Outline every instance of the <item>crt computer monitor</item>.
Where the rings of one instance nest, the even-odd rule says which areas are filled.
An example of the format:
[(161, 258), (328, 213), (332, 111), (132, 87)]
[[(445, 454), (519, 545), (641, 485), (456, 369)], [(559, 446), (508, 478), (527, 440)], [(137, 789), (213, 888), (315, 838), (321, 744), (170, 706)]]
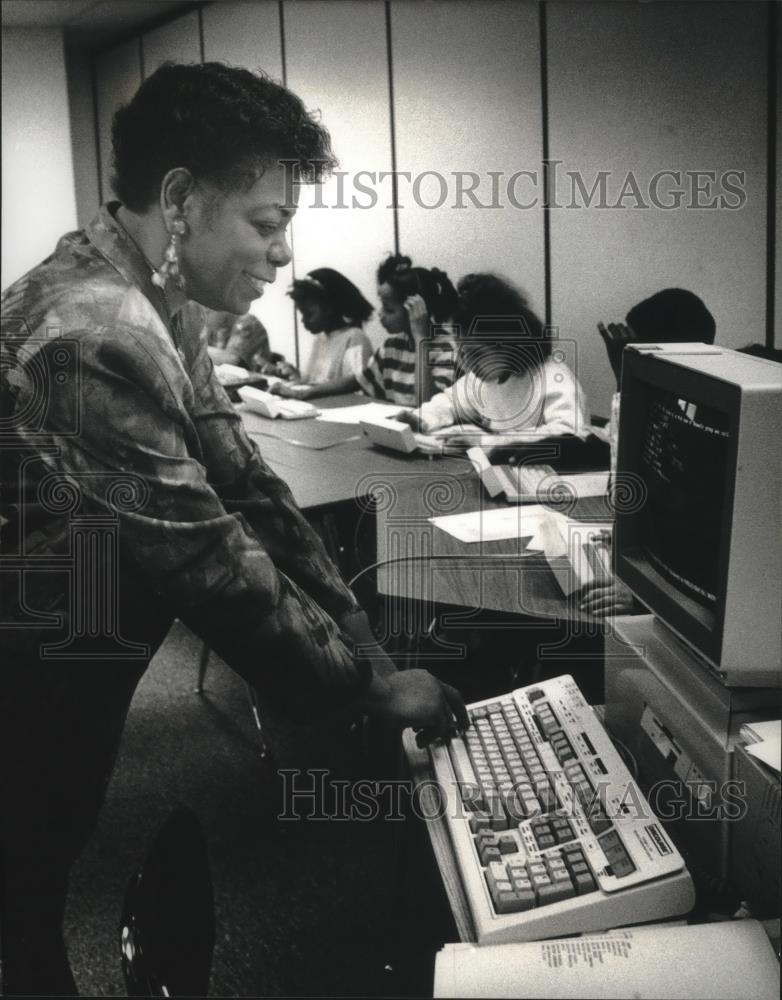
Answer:
[(624, 351), (620, 406), (615, 541), (616, 572), (643, 604), (691, 648), (730, 687), (779, 686), (782, 648), (782, 365), (733, 351), (703, 344), (632, 345)]

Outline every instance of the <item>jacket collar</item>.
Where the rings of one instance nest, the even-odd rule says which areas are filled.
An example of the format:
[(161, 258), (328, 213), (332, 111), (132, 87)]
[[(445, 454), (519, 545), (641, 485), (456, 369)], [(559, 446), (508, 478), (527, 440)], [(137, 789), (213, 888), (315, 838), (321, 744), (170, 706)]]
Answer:
[(167, 326), (189, 300), (181, 289), (174, 287), (163, 290), (152, 283), (152, 268), (137, 245), (115, 217), (120, 203), (114, 200), (102, 206), (97, 215), (87, 226), (85, 232), (89, 240), (127, 282), (139, 288), (154, 306)]

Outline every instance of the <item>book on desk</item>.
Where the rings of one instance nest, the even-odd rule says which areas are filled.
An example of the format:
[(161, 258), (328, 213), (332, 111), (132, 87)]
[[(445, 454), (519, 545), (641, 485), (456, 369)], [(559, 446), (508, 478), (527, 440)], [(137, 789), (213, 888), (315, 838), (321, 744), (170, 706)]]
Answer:
[(503, 496), (509, 503), (543, 503), (549, 495), (554, 501), (569, 497), (575, 499), (607, 495), (609, 485), (609, 449), (604, 440), (595, 433), (582, 440), (574, 435), (565, 435), (491, 448), (478, 446), (468, 449), (467, 454), (490, 497)]

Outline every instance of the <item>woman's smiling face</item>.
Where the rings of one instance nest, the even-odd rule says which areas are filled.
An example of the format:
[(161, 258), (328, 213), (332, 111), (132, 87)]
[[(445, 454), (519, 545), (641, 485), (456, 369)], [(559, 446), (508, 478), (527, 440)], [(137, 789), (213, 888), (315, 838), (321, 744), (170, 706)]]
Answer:
[(289, 173), (277, 164), (268, 167), (250, 188), (222, 193), (205, 184), (198, 185), (187, 198), (183, 208), (189, 232), (181, 238), (180, 264), (188, 297), (209, 308), (241, 315), (247, 312), (252, 301), (261, 296), (265, 285), (274, 281), (277, 269), (286, 266), (291, 261), (291, 250), (286, 238), (286, 230), (296, 210)]

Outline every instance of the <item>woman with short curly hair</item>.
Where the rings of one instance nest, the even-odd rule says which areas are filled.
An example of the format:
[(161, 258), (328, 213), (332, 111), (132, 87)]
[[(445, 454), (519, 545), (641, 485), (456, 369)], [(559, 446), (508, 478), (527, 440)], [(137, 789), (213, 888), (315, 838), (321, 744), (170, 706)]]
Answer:
[[(201, 306), (242, 315), (291, 257), (285, 231), (296, 209), (296, 181), (316, 181), (334, 165), (328, 134), (290, 91), (266, 78), (216, 63), (161, 66), (113, 122), (116, 195), (84, 230), (63, 236), (52, 255), (9, 288), (3, 297), (3, 416), (14, 446), (3, 450), (2, 549), (55, 571), (25, 573), (23, 593), (6, 588), (4, 662), (0, 677), (0, 739), (4, 776), (0, 829), (3, 846), (0, 880), (4, 991), (62, 996), (76, 992), (60, 932), (69, 870), (95, 825), (134, 688), (175, 618), (182, 620), (268, 700), (299, 720), (369, 715), (394, 728), (416, 725), (432, 739), (468, 722), (459, 694), (424, 671), (397, 672), (370, 632), (369, 622), (282, 481), (266, 466), (218, 382), (206, 349)], [(84, 559), (72, 538), (90, 524)]]

